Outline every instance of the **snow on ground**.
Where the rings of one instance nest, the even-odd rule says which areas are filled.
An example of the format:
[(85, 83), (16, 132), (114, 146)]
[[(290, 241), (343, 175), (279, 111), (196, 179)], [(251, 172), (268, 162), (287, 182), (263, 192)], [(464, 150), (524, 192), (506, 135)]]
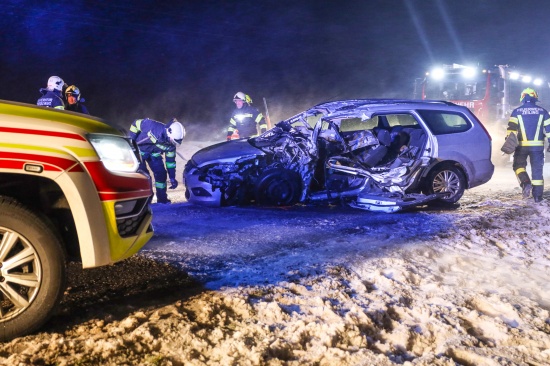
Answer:
[[(52, 319), (43, 332), (0, 345), (0, 364), (32, 364), (259, 365), (550, 365), (550, 200), (550, 191), (541, 205), (522, 198), (510, 166), (499, 167), (490, 183), (467, 191), (460, 204), (451, 209), (425, 208), (393, 214), (370, 213), (342, 206), (296, 206), (291, 208), (253, 207), (206, 208), (186, 203), (183, 186), (170, 193), (173, 205), (153, 204), (156, 235), (137, 257), (118, 267), (78, 272), (78, 284), (70, 284), (63, 314)], [(189, 142), (179, 150), (184, 159), (208, 143)], [(124, 284), (112, 290), (114, 278), (125, 277)], [(142, 294), (134, 298), (126, 293)]]

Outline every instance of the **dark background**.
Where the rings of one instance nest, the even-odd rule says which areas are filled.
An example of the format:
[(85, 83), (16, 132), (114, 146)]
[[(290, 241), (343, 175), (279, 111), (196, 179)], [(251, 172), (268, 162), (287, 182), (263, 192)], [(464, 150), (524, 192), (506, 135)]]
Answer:
[(413, 98), (414, 79), (419, 78), (434, 64), (464, 63), (485, 65), (511, 64), (549, 80), (550, 2), (545, 0), (510, 1), (500, 0), (440, 0), (286, 1), (231, 1), (209, 0), (185, 1), (28, 1), (2, 0), (0, 7), (0, 98), (34, 104), (50, 75), (57, 75), (79, 87), (91, 113), (121, 127), (128, 127), (134, 119), (148, 117), (165, 122), (176, 116), (188, 129), (190, 139), (207, 140), (222, 139), (233, 107), (232, 97), (239, 90), (251, 95), (256, 107), (265, 113), (263, 98), (267, 101), (272, 122), (289, 117), (314, 104), (335, 99), (377, 97)]

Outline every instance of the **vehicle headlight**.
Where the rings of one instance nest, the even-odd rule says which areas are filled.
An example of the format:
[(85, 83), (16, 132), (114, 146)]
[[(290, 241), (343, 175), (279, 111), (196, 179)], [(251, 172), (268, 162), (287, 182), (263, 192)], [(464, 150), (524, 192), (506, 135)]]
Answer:
[(139, 166), (139, 163), (135, 155), (129, 142), (123, 137), (111, 135), (93, 134), (88, 134), (88, 139), (93, 146), (105, 167), (109, 170), (115, 172), (136, 172)]

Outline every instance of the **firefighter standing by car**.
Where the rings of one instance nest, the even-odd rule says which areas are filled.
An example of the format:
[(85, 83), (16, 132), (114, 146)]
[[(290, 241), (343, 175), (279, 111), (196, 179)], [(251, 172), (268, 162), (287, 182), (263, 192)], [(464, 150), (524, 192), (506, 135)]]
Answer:
[(233, 100), (236, 106), (236, 107), (232, 114), (227, 132), (227, 140), (255, 136), (266, 131), (267, 129), (267, 125), (263, 115), (256, 108), (251, 106), (252, 102), (250, 96), (245, 94), (242, 92), (237, 92), (234, 96)]
[[(522, 105), (513, 110), (510, 117), (507, 130), (507, 137), (512, 133), (516, 133), (519, 144), (514, 152), (513, 159), (513, 168), (522, 189), (523, 197), (528, 198), (532, 195), (535, 202), (541, 202), (543, 198), (544, 183), (543, 178), (544, 154), (544, 138), (546, 137), (550, 140), (550, 116), (547, 110), (537, 105), (538, 95), (534, 89), (527, 88), (522, 91), (520, 99)], [(530, 178), (526, 170), (528, 156), (530, 160), (532, 177)]]
[(65, 96), (67, 103), (66, 110), (68, 110), (85, 114), (89, 114), (88, 108), (84, 105), (85, 99), (81, 95), (80, 90), (74, 85), (70, 85), (65, 91)]
[[(156, 197), (158, 203), (171, 203), (167, 196), (167, 178), (170, 178), (170, 189), (174, 189), (179, 185), (175, 178), (176, 164), (176, 147), (181, 145), (182, 141), (185, 136), (185, 128), (176, 118), (172, 118), (168, 124), (146, 118), (134, 120), (130, 128), (129, 137), (137, 143), (143, 160), (140, 167), (142, 170), (147, 171), (146, 163), (153, 172)], [(165, 160), (163, 160), (162, 154), (165, 154)]]
[(64, 86), (66, 86), (65, 82), (60, 77), (56, 76), (51, 76), (48, 80), (46, 88), (41, 88), (39, 92), (43, 95), (37, 101), (36, 105), (58, 109), (65, 109), (65, 104), (62, 93)]

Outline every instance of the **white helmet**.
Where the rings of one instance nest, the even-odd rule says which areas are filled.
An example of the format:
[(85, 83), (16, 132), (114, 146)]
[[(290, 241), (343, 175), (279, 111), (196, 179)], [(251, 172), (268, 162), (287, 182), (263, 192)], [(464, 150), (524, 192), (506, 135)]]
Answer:
[(62, 91), (62, 89), (65, 83), (64, 82), (60, 77), (56, 76), (51, 76), (48, 80), (47, 85), (47, 89), (51, 90), (55, 90)]
[(182, 141), (184, 138), (186, 134), (185, 128), (184, 127), (176, 118), (172, 118), (171, 120), (166, 127), (167, 133), (167, 135), (170, 139), (171, 143), (177, 146), (181, 145)]
[(233, 101), (240, 100), (241, 100), (247, 103), (248, 104), (252, 104), (252, 100), (251, 100), (250, 96), (242, 92), (237, 92), (234, 96)]

